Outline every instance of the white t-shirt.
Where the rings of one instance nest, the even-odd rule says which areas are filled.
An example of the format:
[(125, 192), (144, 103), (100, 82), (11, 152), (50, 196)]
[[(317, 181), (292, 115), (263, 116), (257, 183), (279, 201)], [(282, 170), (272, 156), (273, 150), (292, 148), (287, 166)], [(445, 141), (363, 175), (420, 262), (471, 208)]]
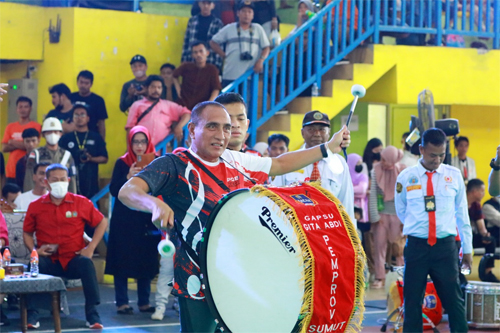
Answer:
[[(238, 32), (237, 23), (230, 23), (223, 28), (211, 39), (219, 45), (225, 44), (225, 51), (226, 57), (224, 61), (223, 74), (222, 79), (227, 80), (235, 80), (245, 73), (250, 68), (252, 68), (260, 57), (261, 51), (263, 49), (270, 46), (269, 40), (265, 33), (264, 29), (259, 24), (253, 23), (251, 24), (251, 28), (246, 30), (240, 28), (240, 35), (238, 38)], [(249, 52), (252, 56), (253, 60), (240, 60), (240, 53)]]
[(36, 200), (41, 197), (41, 196), (33, 194), (32, 190), (23, 193), (16, 198), (14, 202), (14, 203), (17, 207), (16, 208), (20, 210), (27, 210), (30, 203)]

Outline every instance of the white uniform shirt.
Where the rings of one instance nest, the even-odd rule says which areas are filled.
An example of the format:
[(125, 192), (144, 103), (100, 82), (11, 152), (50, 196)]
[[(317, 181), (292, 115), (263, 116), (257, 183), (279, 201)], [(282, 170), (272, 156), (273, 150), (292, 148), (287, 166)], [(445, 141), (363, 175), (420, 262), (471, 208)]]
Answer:
[[(466, 196), (465, 185), (460, 172), (457, 168), (447, 165), (441, 164), (432, 178), (436, 207), (436, 235), (438, 239), (456, 235), (457, 225), (460, 235), (464, 255), (472, 252), (472, 232), (468, 212), (468, 207)], [(424, 239), (428, 239), (429, 223), (429, 216), (425, 209), (424, 198), (427, 194), (427, 180), (426, 169), (421, 165), (421, 159), (417, 165), (403, 170), (398, 176), (396, 185), (395, 200), (396, 212), (400, 220), (404, 225), (402, 234)]]
[(457, 168), (461, 171), (462, 176), (465, 180), (465, 177), (463, 177), (465, 169), (467, 170), (467, 180), (469, 180), (477, 178), (475, 163), (475, 162), (472, 158), (468, 157), (467, 156), (465, 161), (461, 161), (458, 156), (456, 156), (451, 159), (451, 165)]
[[(332, 193), (335, 197), (341, 201), (352, 222), (356, 223), (354, 212), (354, 195), (353, 184), (347, 164), (344, 158), (338, 154), (334, 154), (328, 150), (328, 157), (319, 161), (318, 167), (321, 177), (321, 186), (325, 189)], [(313, 169), (313, 163), (298, 171), (298, 172), (304, 175), (304, 179), (309, 178)], [(290, 174), (286, 174), (286, 180), (291, 179), (295, 179), (298, 177), (291, 177)], [(285, 184), (288, 185), (293, 182), (290, 182)]]

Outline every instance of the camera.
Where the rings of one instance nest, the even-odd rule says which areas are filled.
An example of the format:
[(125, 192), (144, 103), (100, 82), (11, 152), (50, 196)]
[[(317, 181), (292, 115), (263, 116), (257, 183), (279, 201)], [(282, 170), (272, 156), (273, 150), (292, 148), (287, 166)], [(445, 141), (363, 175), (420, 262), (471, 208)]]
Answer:
[(143, 89), (143, 85), (141, 84), (135, 84), (135, 88), (137, 91), (141, 91)]
[(88, 150), (86, 149), (82, 149), (84, 150), (80, 150), (79, 154), (79, 158), (82, 163), (84, 163), (88, 162), (89, 158), (90, 157), (86, 154), (88, 154)]
[(244, 52), (240, 54), (240, 60), (245, 61), (249, 61), (253, 60), (253, 56), (247, 51), (248, 52)]

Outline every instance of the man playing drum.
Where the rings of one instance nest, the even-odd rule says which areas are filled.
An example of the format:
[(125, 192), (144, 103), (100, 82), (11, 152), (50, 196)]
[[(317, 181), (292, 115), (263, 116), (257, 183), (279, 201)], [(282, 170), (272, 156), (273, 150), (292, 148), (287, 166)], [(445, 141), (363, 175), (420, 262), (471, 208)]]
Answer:
[[(200, 271), (198, 257), (203, 231), (210, 213), (221, 197), (234, 190), (251, 187), (253, 182), (263, 183), (270, 176), (279, 175), (296, 170), (328, 156), (328, 149), (333, 153), (341, 152), (341, 147), (347, 147), (350, 142), (350, 133), (346, 127), (334, 134), (330, 142), (308, 149), (284, 154), (276, 158), (264, 158), (234, 151), (226, 150), (231, 134), (231, 119), (225, 108), (217, 102), (204, 102), (197, 105), (192, 111), (191, 121), (188, 126), (192, 143), (190, 149), (175, 155), (169, 154), (157, 159), (125, 184), (120, 191), (119, 198), (128, 207), (152, 213), (152, 221), (161, 221), (161, 227), (176, 228), (181, 240), (181, 245), (175, 255), (175, 278), (173, 293), (179, 297), (181, 332), (214, 332), (216, 324), (210, 312), (201, 287)], [(156, 197), (162, 195), (164, 202)]]
[(403, 234), (408, 236), (404, 254), (405, 263), (404, 282), (404, 321), (403, 332), (423, 332), (422, 303), (428, 275), (432, 278), (440, 299), (448, 313), (451, 332), (468, 332), (465, 314), (465, 305), (458, 279), (459, 271), (455, 241), (457, 226), (462, 242), (463, 256), (462, 267), (470, 269), (472, 262), (472, 233), (468, 213), (464, 181), (458, 168), (442, 164), (446, 154), (446, 135), (441, 129), (431, 128), (423, 133), (420, 148), (421, 158), (418, 164), (403, 171), (397, 177), (395, 201), (396, 213), (404, 225)]

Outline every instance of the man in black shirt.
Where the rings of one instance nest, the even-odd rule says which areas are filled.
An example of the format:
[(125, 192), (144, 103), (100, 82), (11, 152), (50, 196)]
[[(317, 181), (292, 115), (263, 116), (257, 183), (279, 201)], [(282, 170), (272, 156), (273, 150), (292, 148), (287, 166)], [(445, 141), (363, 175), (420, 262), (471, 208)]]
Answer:
[(131, 59), (130, 64), (134, 77), (135, 78), (125, 83), (122, 88), (120, 99), (120, 110), (125, 113), (136, 100), (142, 99), (146, 92), (146, 89), (144, 88), (144, 84), (148, 76), (146, 75), (147, 67), (147, 62), (144, 56), (140, 55), (136, 55)]
[(75, 128), (73, 121), (73, 117), (72, 113), (73, 105), (70, 98), (71, 92), (68, 86), (63, 83), (55, 85), (49, 89), (49, 91), (52, 97), (52, 103), (56, 109), (50, 111), (46, 116), (45, 119), (52, 117), (59, 119), (61, 122), (63, 130), (63, 133), (73, 132)]
[(75, 125), (75, 131), (63, 135), (59, 141), (60, 147), (71, 152), (76, 166), (78, 170), (79, 194), (83, 195), (89, 199), (99, 191), (98, 178), (98, 164), (108, 163), (108, 155), (105, 143), (101, 136), (96, 132), (90, 131), (88, 125), (90, 121), (88, 114), (89, 106), (80, 102), (76, 102), (73, 111), (73, 117)]
[(78, 74), (77, 79), (78, 92), (71, 93), (71, 100), (73, 104), (77, 102), (83, 102), (89, 106), (89, 113), (88, 115), (90, 120), (88, 124), (89, 130), (93, 132), (98, 132), (105, 141), (105, 121), (108, 117), (104, 99), (100, 96), (90, 91), (93, 84), (94, 74), (87, 70), (83, 70)]

